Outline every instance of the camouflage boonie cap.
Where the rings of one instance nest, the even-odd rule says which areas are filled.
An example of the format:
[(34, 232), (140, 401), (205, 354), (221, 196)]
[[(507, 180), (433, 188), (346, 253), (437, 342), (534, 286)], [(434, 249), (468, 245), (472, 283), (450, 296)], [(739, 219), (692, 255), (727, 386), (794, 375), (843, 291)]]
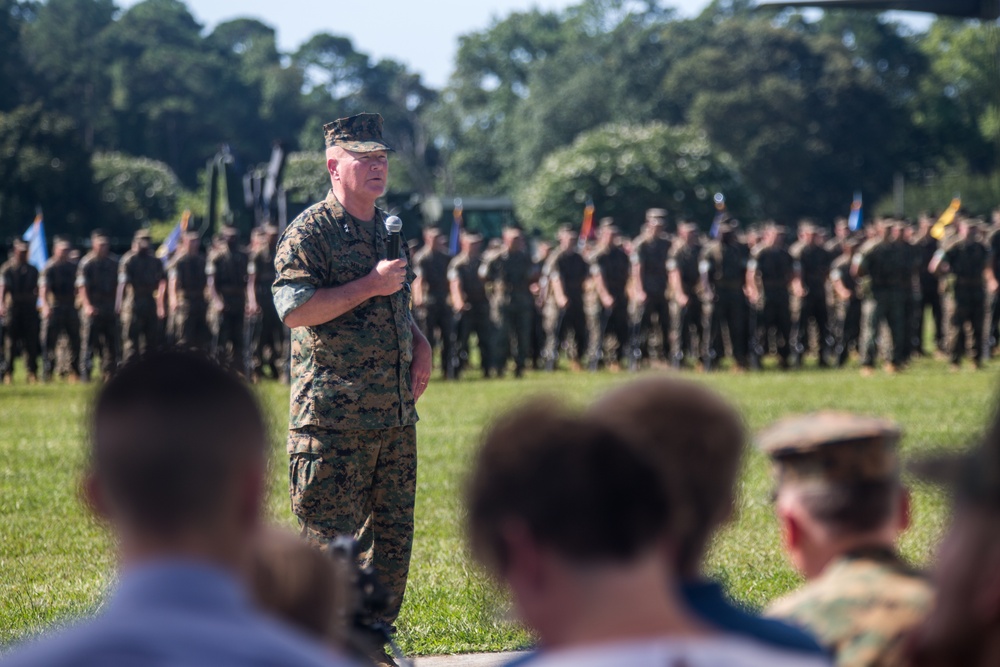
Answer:
[(757, 440), (758, 448), (772, 459), (779, 485), (795, 482), (815, 482), (828, 484), (891, 481), (898, 478), (900, 468), (897, 446), (902, 434), (899, 426), (887, 420), (842, 412), (825, 411), (786, 418), (777, 422), (758, 433)]
[(324, 125), (325, 147), (339, 146), (350, 151), (357, 152), (392, 151), (393, 149), (384, 142), (382, 136), (383, 119), (380, 114), (364, 113), (357, 115), (338, 119)]

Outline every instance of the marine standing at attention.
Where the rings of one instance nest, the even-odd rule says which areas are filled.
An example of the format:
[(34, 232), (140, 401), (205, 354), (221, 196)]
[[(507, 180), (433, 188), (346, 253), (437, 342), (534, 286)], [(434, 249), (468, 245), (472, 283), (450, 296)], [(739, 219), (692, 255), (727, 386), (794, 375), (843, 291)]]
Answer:
[[(388, 235), (384, 223), (387, 214), (375, 205), (387, 188), (389, 147), (382, 139), (382, 117), (376, 114), (358, 114), (325, 125), (327, 169), (333, 186), (326, 199), (306, 209), (285, 229), (276, 249), (273, 294), (279, 316), (292, 330), (292, 387), (288, 446), (292, 508), (306, 536), (321, 546), (338, 535), (355, 535), (394, 601), (380, 620), (390, 626), (397, 617), (406, 585), (412, 544), (416, 467), (415, 403), (426, 388), (431, 368), (431, 348), (413, 321), (404, 285), (412, 279), (405, 256), (387, 257)], [(375, 660), (391, 665), (387, 656), (377, 655)]]

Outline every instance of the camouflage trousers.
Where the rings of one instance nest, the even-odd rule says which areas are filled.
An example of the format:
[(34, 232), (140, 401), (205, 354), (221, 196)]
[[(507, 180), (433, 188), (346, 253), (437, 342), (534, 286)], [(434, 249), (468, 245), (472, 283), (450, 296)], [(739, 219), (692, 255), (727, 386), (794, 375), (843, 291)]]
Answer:
[(82, 344), (81, 355), (81, 374), (84, 379), (89, 380), (91, 376), (93, 363), (93, 355), (96, 350), (101, 357), (101, 375), (110, 375), (117, 368), (119, 343), (118, 334), (118, 319), (112, 306), (94, 312), (92, 316), (83, 318), (81, 340)]
[(175, 307), (173, 315), (173, 334), (175, 344), (186, 348), (192, 348), (204, 351), (209, 349), (211, 338), (207, 320), (207, 306), (205, 300), (181, 300)]
[(245, 370), (245, 348), (244, 307), (242, 303), (235, 307), (227, 305), (223, 310), (215, 312), (211, 323), (214, 337), (213, 354), (217, 361), (234, 371), (242, 374)]
[(393, 598), (380, 620), (392, 625), (398, 615), (403, 599), (408, 575), (413, 535), (413, 513), (416, 484), (416, 436), (414, 425), (379, 430), (335, 431), (312, 427), (290, 431), (288, 443), (291, 505), (306, 538), (324, 548), (334, 537), (352, 534), (362, 547), (361, 565), (371, 565)]
[(76, 308), (71, 303), (52, 306), (42, 328), (43, 376), (46, 380), (50, 379), (55, 368), (56, 362), (56, 350), (59, 336), (65, 334), (69, 340), (70, 360), (70, 367), (73, 374), (80, 374), (80, 351), (81, 347), (80, 320)]
[(137, 354), (159, 347), (161, 343), (161, 323), (157, 315), (155, 302), (150, 298), (127, 303), (123, 308), (121, 321), (123, 332), (122, 340), (123, 346), (122, 361), (127, 361)]
[(4, 356), (7, 364), (5, 370), (6, 375), (12, 375), (15, 358), (23, 352), (27, 373), (31, 376), (35, 376), (37, 372), (40, 344), (39, 339), (40, 321), (35, 302), (25, 303), (15, 303), (9, 307), (4, 328)]
[(902, 289), (881, 288), (873, 291), (872, 297), (865, 300), (863, 305), (865, 328), (862, 365), (868, 367), (874, 366), (879, 346), (880, 328), (883, 322), (888, 326), (891, 343), (891, 362), (897, 366), (903, 363), (904, 357), (905, 318), (903, 301), (906, 295)]

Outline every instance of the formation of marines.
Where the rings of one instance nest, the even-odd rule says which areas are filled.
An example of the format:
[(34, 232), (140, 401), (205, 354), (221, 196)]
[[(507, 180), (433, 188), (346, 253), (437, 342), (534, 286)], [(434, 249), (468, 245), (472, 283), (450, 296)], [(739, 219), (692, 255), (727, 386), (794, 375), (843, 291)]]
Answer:
[(935, 218), (923, 215), (917, 224), (885, 217), (852, 232), (846, 219), (837, 220), (832, 232), (806, 219), (793, 230), (771, 223), (743, 227), (735, 218), (717, 221), (710, 236), (689, 220), (679, 220), (669, 233), (666, 210), (649, 208), (639, 237), (624, 238), (611, 218), (600, 220), (594, 240), (580, 241), (572, 226), (560, 225), (554, 246), (511, 225), (485, 247), (481, 236), (463, 233), (460, 253), (450, 258), (439, 230), (426, 229), (423, 247), (415, 253), (414, 303), (418, 322), (439, 353), (442, 376), (453, 379), (473, 363), (472, 334), (477, 338), (479, 367), (484, 377), (504, 375), (511, 359), (517, 377), (527, 368), (554, 370), (565, 357), (572, 369), (621, 369), (655, 365), (741, 372), (759, 368), (844, 367), (855, 354), (864, 375), (872, 374), (879, 365), (892, 374), (920, 355), (947, 358), (956, 369), (968, 357), (977, 369), (997, 349), (1000, 295), (996, 277), (1000, 271), (1000, 209), (990, 222), (959, 215), (940, 241), (931, 232)]
[(100, 361), (99, 377), (107, 381), (120, 364), (139, 353), (169, 344), (206, 351), (252, 380), (267, 376), (283, 380), (286, 356), (286, 330), (277, 315), (270, 292), (274, 277), (274, 253), (278, 229), (265, 225), (254, 230), (249, 248), (241, 247), (236, 229), (225, 226), (203, 252), (201, 234), (185, 231), (173, 255), (161, 258), (154, 252), (148, 230), (136, 231), (130, 249), (119, 258), (111, 252), (108, 235), (98, 229), (90, 235), (90, 252), (75, 260), (69, 238), (55, 237), (52, 256), (40, 271), (28, 262), (28, 245), (16, 240), (9, 259), (0, 269), (0, 314), (3, 324), (3, 346), (0, 352), (0, 369), (5, 383), (12, 383), (14, 360), (23, 356), (27, 382), (50, 381), (58, 374), (72, 382), (92, 380), (96, 358)]
[[(853, 233), (844, 218), (836, 221), (832, 232), (806, 219), (794, 231), (773, 223), (745, 226), (731, 218), (713, 226), (711, 236), (683, 218), (669, 228), (665, 209), (648, 209), (639, 237), (626, 238), (610, 217), (600, 221), (594, 239), (581, 240), (571, 225), (560, 225), (553, 245), (511, 225), (488, 243), (476, 233), (462, 233), (458, 255), (449, 254), (445, 236), (435, 227), (424, 229), (422, 246), (413, 253), (412, 303), (416, 320), (439, 355), (436, 364), (444, 378), (455, 378), (475, 364), (484, 377), (503, 376), (512, 364), (516, 378), (528, 368), (555, 371), (563, 358), (572, 370), (637, 368), (653, 365), (740, 372), (759, 368), (844, 367), (855, 357), (867, 376), (879, 365), (892, 374), (920, 355), (947, 358), (956, 369), (967, 357), (976, 369), (994, 353), (1000, 340), (1000, 209), (989, 222), (960, 215), (941, 241), (930, 234), (935, 218), (923, 215), (916, 224), (885, 217)], [(16, 240), (10, 258), (0, 269), (0, 319), (4, 323), (0, 370), (10, 383), (14, 359), (23, 357), (28, 381), (50, 380), (57, 371), (72, 381), (91, 379), (95, 356), (103, 378), (138, 351), (168, 343), (206, 350), (252, 378), (284, 378), (287, 331), (276, 314), (270, 292), (277, 230), (266, 225), (254, 231), (249, 248), (241, 247), (235, 228), (223, 228), (204, 253), (198, 233), (185, 233), (175, 254), (165, 261), (154, 254), (148, 232), (141, 229), (121, 259), (112, 254), (104, 232), (91, 234), (91, 251), (77, 261), (67, 238), (55, 238), (52, 257), (40, 272), (28, 262), (27, 244)]]

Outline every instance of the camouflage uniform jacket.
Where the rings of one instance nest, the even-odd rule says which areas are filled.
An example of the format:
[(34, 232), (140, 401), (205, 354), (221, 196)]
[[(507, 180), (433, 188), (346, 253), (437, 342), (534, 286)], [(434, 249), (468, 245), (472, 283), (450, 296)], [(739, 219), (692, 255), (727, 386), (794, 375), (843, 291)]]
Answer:
[(190, 254), (183, 252), (172, 261), (168, 268), (168, 276), (175, 281), (175, 286), (178, 304), (191, 303), (200, 304), (205, 302), (205, 292), (207, 281), (205, 258), (200, 253)]
[(269, 247), (264, 247), (256, 250), (250, 255), (247, 267), (247, 274), (254, 277), (254, 292), (259, 303), (269, 298), (271, 288), (276, 276), (274, 265), (274, 251)]
[(48, 297), (51, 305), (74, 307), (77, 265), (67, 259), (59, 260), (51, 258), (46, 263), (40, 275), (39, 282), (39, 287), (45, 287), (48, 293)]
[(151, 253), (141, 254), (130, 250), (120, 259), (118, 281), (126, 285), (123, 308), (127, 308), (131, 304), (138, 300), (151, 302), (155, 293), (164, 277), (163, 263)]
[(451, 257), (445, 253), (426, 247), (415, 253), (413, 260), (415, 275), (422, 279), (424, 290), (425, 304), (436, 304), (445, 303), (448, 299), (449, 291), (448, 276), (448, 267), (451, 261)]
[(479, 260), (473, 260), (467, 253), (460, 253), (451, 260), (448, 269), (448, 280), (458, 280), (460, 286), (460, 290), (465, 301), (470, 304), (487, 304), (488, 298), (484, 284), (479, 275)]
[(579, 300), (583, 298), (584, 285), (590, 274), (589, 264), (576, 249), (571, 248), (567, 250), (557, 250), (549, 259), (546, 264), (546, 275), (557, 274), (561, 282), (564, 293), (569, 300)]
[(713, 287), (732, 290), (741, 289), (744, 283), (749, 259), (745, 246), (739, 243), (731, 244), (715, 241), (704, 248), (701, 260), (706, 263), (706, 273), (710, 283)]
[(700, 284), (699, 261), (702, 250), (700, 244), (692, 242), (673, 246), (668, 256), (667, 267), (669, 271), (678, 271), (682, 288), (686, 295), (690, 297), (696, 293)]
[(11, 259), (0, 267), (0, 285), (5, 286), (5, 298), (9, 299), (12, 304), (19, 305), (30, 304), (34, 305), (37, 301), (39, 272), (34, 266), (26, 262), (18, 264), (15, 259)]
[[(402, 289), (389, 297), (373, 297), (328, 323), (292, 328), (292, 379), (290, 429), (312, 426), (332, 430), (369, 430), (411, 425), (418, 421), (409, 379), (413, 344), (408, 293)], [(275, 254), (276, 279), (273, 288), (275, 305), (282, 319), (310, 299), (317, 289), (340, 286), (367, 276), (385, 254), (388, 236), (384, 226), (385, 213), (377, 209), (374, 221), (357, 221), (344, 210), (331, 191), (325, 200), (306, 209), (284, 230)]]
[(109, 312), (114, 309), (116, 294), (119, 261), (115, 256), (109, 255), (102, 258), (93, 253), (87, 253), (80, 262), (77, 271), (76, 284), (77, 288), (83, 287), (91, 304), (98, 312)]
[(661, 236), (641, 239), (635, 246), (632, 257), (633, 264), (638, 264), (643, 291), (647, 293), (647, 297), (653, 299), (664, 298), (667, 285), (667, 260), (671, 247), (671, 242)]
[(536, 266), (527, 252), (522, 250), (511, 250), (502, 252), (491, 259), (481, 267), (480, 274), (484, 279), (492, 283), (494, 287), (494, 296), (500, 304), (520, 306), (530, 305), (534, 300), (530, 290), (532, 284), (537, 278)]
[(888, 289), (908, 287), (911, 266), (908, 254), (900, 245), (888, 240), (876, 240), (864, 245), (859, 251), (854, 260), (859, 266), (859, 276), (867, 277), (869, 287), (871, 291), (879, 291)]
[(989, 247), (978, 241), (967, 239), (953, 244), (943, 252), (944, 257), (948, 264), (950, 273), (955, 276), (955, 284), (964, 287), (983, 287), (983, 271), (991, 264), (991, 260)]
[(829, 564), (820, 577), (772, 604), (767, 610), (767, 615), (793, 623), (811, 632), (821, 643), (835, 654), (837, 665), (842, 667), (889, 666), (905, 664), (902, 660), (903, 641), (907, 632), (924, 618), (931, 608), (933, 599), (931, 585), (923, 576), (913, 571), (894, 553), (887, 549), (870, 549), (849, 554)]
[(608, 293), (616, 298), (624, 298), (631, 270), (631, 261), (627, 253), (619, 245), (610, 245), (600, 250), (593, 258), (592, 262), (591, 275), (602, 277)]
[(769, 291), (787, 290), (794, 273), (794, 261), (789, 251), (781, 245), (768, 245), (755, 250), (753, 262), (753, 267), (758, 273), (763, 288)]
[(246, 300), (247, 271), (248, 259), (246, 254), (238, 250), (230, 250), (228, 247), (211, 255), (206, 264), (206, 276), (213, 276), (215, 288), (223, 303), (223, 310), (227, 312), (242, 312), (245, 306)]
[(795, 261), (795, 266), (800, 273), (802, 284), (811, 292), (819, 293), (823, 291), (830, 270), (832, 258), (830, 254), (823, 246), (798, 242), (791, 248), (790, 253)]

